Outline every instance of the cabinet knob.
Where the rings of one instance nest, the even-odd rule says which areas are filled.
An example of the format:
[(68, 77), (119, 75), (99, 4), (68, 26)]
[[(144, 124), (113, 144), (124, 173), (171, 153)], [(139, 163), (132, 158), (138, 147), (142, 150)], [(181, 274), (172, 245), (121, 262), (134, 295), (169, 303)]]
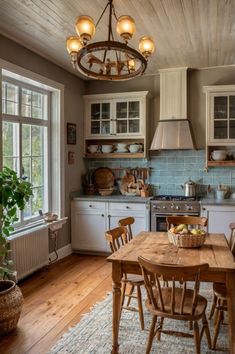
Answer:
[(92, 205), (89, 205), (89, 208), (92, 208)]
[(130, 209), (130, 207), (128, 206), (126, 206), (126, 209)]
[(104, 217), (104, 214), (101, 214), (102, 217)]
[(204, 207), (203, 206), (202, 210), (206, 211), (206, 208)]

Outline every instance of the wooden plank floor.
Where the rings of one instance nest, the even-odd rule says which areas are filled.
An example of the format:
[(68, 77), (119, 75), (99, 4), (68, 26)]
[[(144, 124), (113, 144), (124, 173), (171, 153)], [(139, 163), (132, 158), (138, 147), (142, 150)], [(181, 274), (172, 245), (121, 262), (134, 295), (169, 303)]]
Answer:
[(91, 307), (98, 301), (102, 300), (108, 291), (111, 291), (111, 264), (107, 262), (105, 257), (97, 256), (88, 256), (73, 254), (52, 265), (47, 269), (42, 270), (20, 283), (20, 287), (24, 296), (24, 305), (20, 320), (16, 331), (6, 336), (0, 338), (0, 354), (42, 354), (47, 353), (53, 345), (68, 328), (78, 323), (84, 313), (89, 312)]

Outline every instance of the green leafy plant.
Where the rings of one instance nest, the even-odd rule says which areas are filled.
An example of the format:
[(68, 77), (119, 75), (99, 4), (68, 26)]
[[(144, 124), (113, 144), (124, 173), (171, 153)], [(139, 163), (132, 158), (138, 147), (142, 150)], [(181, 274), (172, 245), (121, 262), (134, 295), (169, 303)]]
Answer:
[(25, 205), (32, 195), (32, 185), (28, 182), (17, 176), (16, 172), (12, 170), (7, 167), (3, 167), (3, 169), (0, 173), (0, 280), (15, 273), (13, 270), (13, 263), (11, 259), (9, 259), (10, 245), (8, 238), (14, 229), (13, 224), (18, 220), (17, 213), (17, 209), (22, 210), (24, 209)]

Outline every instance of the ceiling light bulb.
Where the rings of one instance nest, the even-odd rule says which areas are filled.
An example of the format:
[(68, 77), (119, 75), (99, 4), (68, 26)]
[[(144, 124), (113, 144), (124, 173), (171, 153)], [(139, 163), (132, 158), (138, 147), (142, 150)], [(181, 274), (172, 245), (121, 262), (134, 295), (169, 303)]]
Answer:
[(67, 46), (67, 50), (69, 54), (76, 52), (77, 53), (83, 46), (83, 45), (79, 37), (77, 36), (71, 36), (67, 38), (66, 42)]
[(145, 58), (147, 58), (154, 52), (155, 48), (155, 46), (152, 38), (147, 36), (143, 36), (145, 37), (141, 37), (139, 43), (139, 49), (142, 54)]
[(117, 33), (124, 39), (128, 41), (129, 40), (131, 39), (136, 30), (135, 22), (133, 18), (131, 16), (123, 15), (118, 18), (116, 28)]
[(91, 40), (95, 33), (95, 26), (94, 22), (92, 18), (88, 16), (79, 16), (76, 21), (76, 29), (77, 33), (83, 41), (85, 45), (86, 43), (86, 42)]
[(128, 59), (128, 67), (130, 71), (134, 71), (135, 69), (135, 64), (136, 64), (134, 59), (130, 59), (129, 61)]

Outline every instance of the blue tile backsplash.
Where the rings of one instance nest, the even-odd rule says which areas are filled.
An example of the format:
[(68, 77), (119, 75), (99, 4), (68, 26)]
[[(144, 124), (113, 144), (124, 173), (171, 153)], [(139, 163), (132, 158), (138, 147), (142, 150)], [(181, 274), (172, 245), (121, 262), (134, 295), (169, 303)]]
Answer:
[(183, 195), (183, 189), (180, 187), (189, 179), (191, 179), (197, 183), (197, 191), (198, 195), (206, 195), (208, 185), (210, 185), (213, 192), (217, 188), (219, 184), (229, 186), (233, 193), (235, 190), (235, 167), (228, 167), (224, 168), (220, 167), (210, 167), (207, 172), (205, 169), (205, 150), (167, 150), (158, 152), (148, 160), (146, 159), (118, 159), (90, 160), (87, 162), (87, 166), (90, 170), (98, 167), (123, 168), (147, 167), (150, 168), (150, 176), (147, 182), (151, 184), (154, 194), (168, 194)]

